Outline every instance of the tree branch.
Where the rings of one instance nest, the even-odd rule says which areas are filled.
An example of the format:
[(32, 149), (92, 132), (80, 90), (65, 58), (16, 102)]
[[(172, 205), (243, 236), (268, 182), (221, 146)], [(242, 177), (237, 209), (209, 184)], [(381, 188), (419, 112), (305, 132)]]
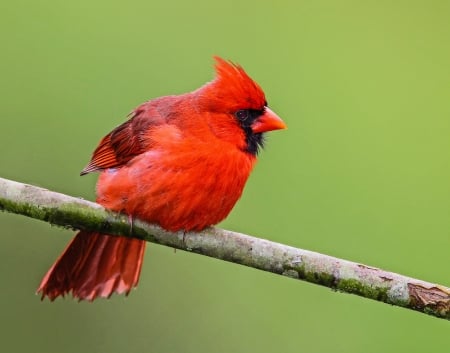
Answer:
[(199, 233), (167, 232), (158, 226), (135, 220), (131, 229), (127, 215), (110, 212), (98, 204), (51, 191), (45, 189), (0, 178), (0, 210), (23, 215), (68, 228), (97, 231), (107, 234), (133, 237), (174, 248), (196, 253), (321, 285), (337, 290), (353, 294), (450, 320), (450, 288), (422, 281), (364, 265), (238, 233), (211, 227)]

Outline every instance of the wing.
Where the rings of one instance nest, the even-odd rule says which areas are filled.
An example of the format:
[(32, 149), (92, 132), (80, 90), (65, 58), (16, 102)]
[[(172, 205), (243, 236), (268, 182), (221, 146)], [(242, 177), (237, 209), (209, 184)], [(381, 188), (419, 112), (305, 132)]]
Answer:
[(117, 127), (102, 139), (93, 154), (91, 160), (87, 166), (82, 170), (81, 175), (109, 168), (115, 168), (123, 165), (136, 156), (148, 150), (150, 143), (146, 137), (149, 128), (164, 123), (164, 119), (160, 116), (156, 110), (151, 108), (150, 102), (141, 106), (131, 113), (130, 119)]

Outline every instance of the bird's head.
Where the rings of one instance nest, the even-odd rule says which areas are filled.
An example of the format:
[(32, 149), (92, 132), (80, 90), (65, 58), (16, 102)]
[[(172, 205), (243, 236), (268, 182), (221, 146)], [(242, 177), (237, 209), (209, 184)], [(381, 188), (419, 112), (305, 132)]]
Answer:
[(236, 144), (240, 148), (246, 152), (256, 155), (264, 143), (263, 133), (274, 130), (287, 128), (285, 123), (268, 107), (264, 92), (258, 84), (250, 78), (241, 66), (214, 56), (215, 62), (216, 76), (214, 80), (208, 83), (195, 92), (198, 98), (199, 108), (209, 116), (208, 122), (213, 133), (220, 138)]

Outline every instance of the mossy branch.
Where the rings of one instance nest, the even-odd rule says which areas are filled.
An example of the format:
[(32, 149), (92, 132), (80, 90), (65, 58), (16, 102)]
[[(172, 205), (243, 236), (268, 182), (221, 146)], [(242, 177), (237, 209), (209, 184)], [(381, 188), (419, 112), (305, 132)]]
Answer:
[(212, 227), (198, 233), (168, 232), (155, 225), (135, 220), (131, 229), (127, 215), (110, 212), (98, 204), (81, 199), (54, 192), (41, 188), (0, 178), (0, 210), (23, 215), (68, 228), (91, 230), (113, 235), (133, 237), (174, 248), (192, 252), (309, 282), (322, 285), (330, 288), (386, 303), (414, 310), (441, 318), (450, 320), (450, 288), (426, 282), (368, 266), (242, 234)]

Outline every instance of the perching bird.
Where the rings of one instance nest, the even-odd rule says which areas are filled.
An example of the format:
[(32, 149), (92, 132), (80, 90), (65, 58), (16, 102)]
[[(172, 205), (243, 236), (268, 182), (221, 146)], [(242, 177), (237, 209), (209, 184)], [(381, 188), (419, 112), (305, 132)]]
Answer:
[[(198, 231), (222, 221), (230, 212), (241, 195), (264, 141), (263, 133), (273, 130), (283, 129), (287, 126), (268, 106), (264, 93), (258, 84), (252, 80), (240, 66), (216, 57), (216, 76), (214, 80), (190, 93), (153, 99), (137, 107), (126, 122), (116, 128), (101, 140), (90, 162), (80, 174), (101, 171), (97, 185), (97, 202), (106, 208), (159, 225), (169, 231)], [(69, 293), (81, 300), (93, 300), (98, 297), (109, 297), (114, 293), (128, 293), (138, 282), (143, 260), (145, 241), (96, 233), (82, 230), (78, 232), (41, 281), (38, 291), (51, 300)]]

